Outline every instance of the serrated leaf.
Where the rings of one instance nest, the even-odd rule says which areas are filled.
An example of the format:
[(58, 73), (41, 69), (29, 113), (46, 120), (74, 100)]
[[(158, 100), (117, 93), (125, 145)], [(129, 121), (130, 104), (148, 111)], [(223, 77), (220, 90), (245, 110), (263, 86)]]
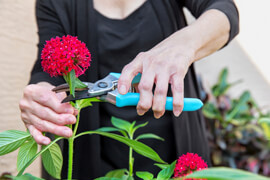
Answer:
[(170, 164), (167, 168), (163, 169), (158, 173), (157, 180), (168, 180), (170, 179), (174, 172), (176, 161), (174, 161), (174, 162)]
[(163, 141), (165, 140), (159, 136), (156, 135), (151, 133), (146, 133), (148, 134), (143, 134), (138, 136), (135, 140), (146, 139), (155, 139)]
[[(63, 159), (61, 150), (58, 144), (56, 143), (55, 143), (47, 149), (42, 155), (42, 162), (44, 166), (44, 167), (49, 174), (54, 177), (58, 179), (62, 178), (61, 177), (61, 172), (63, 163)], [(44, 146), (43, 147), (44, 149)]]
[(119, 118), (113, 117), (112, 116), (111, 121), (114, 127), (115, 126), (117, 128), (124, 130), (128, 132), (130, 132), (130, 131), (132, 124), (129, 122), (121, 119)]
[(111, 138), (121, 142), (127, 145), (132, 148), (133, 148), (133, 150), (139, 154), (151, 159), (157, 162), (161, 163), (165, 163), (154, 150), (150, 147), (140, 142), (133, 140), (127, 138), (116, 134), (104, 132), (94, 131), (88, 131), (86, 132), (81, 133), (77, 135), (76, 134), (76, 138), (83, 135), (90, 134), (97, 134)]
[(140, 178), (144, 180), (152, 180), (154, 177), (155, 176), (151, 173), (144, 171), (140, 171), (136, 172), (136, 175)]
[(269, 180), (269, 178), (255, 174), (246, 171), (224, 167), (219, 167), (215, 168), (212, 168), (206, 169), (199, 171), (194, 172), (186, 177), (187, 178), (197, 178), (211, 180)]
[(38, 149), (37, 143), (33, 140), (35, 139), (31, 139), (31, 140), (23, 144), (20, 149), (17, 157), (17, 169), (18, 171), (22, 170), (22, 168), (26, 165), (28, 161), (32, 159), (37, 152), (37, 147)]
[(0, 156), (7, 154), (14, 151), (20, 147), (27, 139), (28, 138), (31, 136), (30, 133), (22, 131), (14, 130), (9, 130), (0, 133)]
[(122, 178), (125, 174), (127, 171), (127, 169), (116, 169), (118, 170), (113, 170), (109, 172), (105, 175), (105, 177)]

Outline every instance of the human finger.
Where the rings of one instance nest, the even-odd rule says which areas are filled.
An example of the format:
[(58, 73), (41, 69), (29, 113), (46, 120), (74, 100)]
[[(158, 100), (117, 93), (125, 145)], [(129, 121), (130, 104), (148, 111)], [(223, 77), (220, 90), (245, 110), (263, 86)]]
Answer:
[(167, 95), (169, 79), (168, 73), (163, 73), (159, 75), (158, 75), (156, 79), (156, 85), (154, 94), (153, 101), (152, 109), (154, 113), (154, 117), (158, 119), (159, 118), (165, 113), (165, 107)]
[(32, 114), (30, 114), (28, 115), (31, 120), (32, 125), (34, 125), (36, 129), (37, 129), (42, 132), (49, 132), (56, 135), (66, 137), (71, 137), (72, 135), (72, 130), (69, 128), (65, 126), (60, 126), (52, 123), (48, 121), (43, 120)]
[(141, 67), (142, 67), (140, 59), (142, 55), (142, 53), (140, 53), (132, 62), (126, 65), (123, 69), (121, 73), (121, 75), (118, 80), (118, 90), (120, 94), (126, 94), (128, 91), (131, 85), (133, 79), (140, 71), (141, 73)]
[(48, 89), (41, 86), (35, 85), (29, 85), (25, 88), (24, 93), (24, 97), (29, 100), (31, 101), (32, 100), (42, 105), (52, 109), (54, 111), (58, 113), (66, 113), (73, 114), (74, 112), (74, 111), (72, 107), (69, 103), (64, 103), (62, 104), (60, 100), (57, 97), (55, 93)]
[(26, 126), (32, 136), (37, 143), (41, 145), (46, 145), (50, 144), (51, 140), (47, 137), (42, 134), (42, 132), (41, 132), (32, 125), (30, 124), (26, 124)]
[(142, 75), (140, 82), (138, 86), (138, 87), (140, 94), (140, 99), (137, 105), (137, 111), (138, 115), (142, 115), (144, 114), (151, 108), (152, 104), (153, 95), (152, 91), (155, 77), (155, 75), (153, 71), (146, 71), (148, 72), (143, 72)]
[(184, 91), (184, 81), (181, 75), (179, 74), (174, 74), (171, 78), (171, 87), (173, 95), (173, 112), (176, 117), (178, 117), (181, 113), (183, 109), (184, 103), (183, 105)]
[(57, 125), (61, 125), (74, 124), (76, 121), (76, 119), (74, 115), (72, 114), (59, 114), (55, 112), (49, 108), (43, 106), (35, 102), (32, 102), (31, 107), (31, 113), (43, 120), (49, 121)]

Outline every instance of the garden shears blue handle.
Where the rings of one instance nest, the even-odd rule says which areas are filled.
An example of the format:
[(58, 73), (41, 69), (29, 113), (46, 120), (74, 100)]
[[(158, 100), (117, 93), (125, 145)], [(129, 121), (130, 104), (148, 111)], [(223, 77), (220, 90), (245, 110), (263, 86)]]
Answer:
[[(122, 95), (119, 93), (117, 88), (118, 80), (121, 74), (119, 73), (110, 73), (109, 75), (102, 79), (94, 83), (84, 82), (88, 88), (84, 89), (75, 90), (75, 96), (70, 95), (65, 98), (62, 102), (67, 102), (76, 100), (89, 98), (96, 97), (102, 101), (111, 103), (119, 107), (133, 106), (137, 106), (140, 98), (140, 94), (135, 92), (135, 89), (133, 85), (139, 83), (141, 78), (141, 74), (140, 73), (133, 78), (132, 85), (128, 93), (124, 95)], [(203, 104), (201, 100), (196, 98), (184, 98), (184, 104), (183, 111), (195, 111), (201, 108)], [(169, 111), (173, 110), (173, 97), (167, 97), (166, 102), (165, 109)], [(52, 90), (56, 91), (54, 92), (68, 91), (68, 87), (67, 84), (58, 86)]]

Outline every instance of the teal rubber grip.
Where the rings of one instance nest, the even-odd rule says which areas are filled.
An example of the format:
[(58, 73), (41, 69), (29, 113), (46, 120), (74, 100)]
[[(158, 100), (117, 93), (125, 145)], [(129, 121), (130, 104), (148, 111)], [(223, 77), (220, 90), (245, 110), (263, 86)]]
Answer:
[[(138, 73), (133, 79), (132, 84), (135, 84), (140, 82), (141, 77), (141, 73)], [(119, 73), (114, 73), (112, 72), (109, 74), (117, 78), (118, 80), (121, 74)]]
[[(138, 93), (128, 93), (124, 95), (118, 94), (116, 97), (116, 106), (118, 107), (133, 106), (137, 106), (138, 102), (139, 102), (140, 94)], [(203, 105), (202, 101), (200, 99), (194, 98), (184, 98), (184, 104), (183, 111), (195, 111), (200, 109)], [(173, 109), (173, 98), (171, 97), (167, 97), (166, 101), (165, 110), (172, 111)]]

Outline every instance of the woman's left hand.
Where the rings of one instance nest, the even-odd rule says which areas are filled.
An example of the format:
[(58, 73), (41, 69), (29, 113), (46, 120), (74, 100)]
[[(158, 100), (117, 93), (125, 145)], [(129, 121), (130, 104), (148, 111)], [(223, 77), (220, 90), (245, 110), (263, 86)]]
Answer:
[[(126, 94), (129, 88), (133, 78), (139, 73), (143, 74), (140, 81), (138, 87), (140, 95), (140, 100), (137, 106), (137, 114), (142, 115), (148, 111), (152, 107), (154, 114), (155, 118), (160, 118), (165, 112), (165, 107), (168, 88), (170, 83), (173, 95), (173, 111), (175, 116), (179, 116), (182, 111), (183, 107), (184, 79), (186, 73), (192, 61), (192, 53), (185, 46), (181, 47), (177, 41), (177, 39), (173, 35), (166, 39), (150, 50), (146, 52), (139, 53), (135, 59), (123, 68), (121, 75), (118, 82), (118, 89), (121, 94)], [(152, 91), (154, 83), (156, 85), (155, 90), (153, 95)]]

